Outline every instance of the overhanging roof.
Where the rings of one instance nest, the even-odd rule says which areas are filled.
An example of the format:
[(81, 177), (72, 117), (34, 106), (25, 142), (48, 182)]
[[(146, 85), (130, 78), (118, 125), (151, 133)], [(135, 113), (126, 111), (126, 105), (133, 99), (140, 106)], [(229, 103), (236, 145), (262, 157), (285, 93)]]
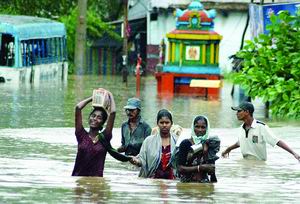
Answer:
[[(135, 19), (129, 22), (130, 28), (130, 35), (129, 40), (134, 38), (136, 35), (137, 34), (142, 32), (146, 32), (146, 18), (142, 18), (138, 19)], [(102, 38), (93, 42), (92, 45), (94, 47), (113, 47), (118, 48), (122, 47), (122, 40), (121, 42), (113, 39), (106, 34), (102, 36)], [(117, 33), (121, 33), (121, 23), (124, 21), (120, 21), (115, 23), (115, 32)]]
[(37, 39), (53, 37), (59, 37), (67, 34), (63, 23), (44, 18), (33, 17), (29, 16), (22, 16), (4, 15), (0, 15), (0, 33), (5, 33), (10, 34), (14, 36), (18, 36), (20, 40), (33, 39)]

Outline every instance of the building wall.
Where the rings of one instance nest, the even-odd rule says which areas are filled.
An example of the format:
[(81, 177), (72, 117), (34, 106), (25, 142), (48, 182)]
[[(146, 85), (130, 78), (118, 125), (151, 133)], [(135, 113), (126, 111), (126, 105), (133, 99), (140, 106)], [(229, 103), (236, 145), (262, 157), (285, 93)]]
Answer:
[(112, 75), (118, 73), (120, 73), (120, 69), (118, 66), (117, 58), (116, 52), (115, 48), (107, 47), (88, 47), (87, 50), (86, 54), (87, 59), (86, 63), (87, 63), (86, 67), (85, 74), (95, 74), (108, 75)]
[[(230, 61), (228, 57), (234, 54), (238, 51), (240, 50), (240, 48), (242, 40), (242, 36), (246, 23), (247, 17), (247, 13), (245, 12), (240, 12), (234, 11), (236, 12), (231, 12), (226, 16), (220, 14), (219, 13), (215, 19), (215, 28), (214, 30), (224, 37), (221, 41), (220, 46), (220, 52), (219, 56), (220, 62), (219, 66), (223, 72), (227, 72), (231, 71), (231, 65)], [(249, 25), (244, 40), (246, 40), (250, 39), (250, 38)]]
[(150, 42), (147, 46), (147, 71), (148, 73), (152, 73), (155, 71), (155, 67), (156, 65), (159, 61), (159, 46), (163, 38), (166, 44), (167, 42), (166, 34), (175, 29), (175, 17), (171, 14), (173, 13), (168, 13), (168, 11), (164, 11), (159, 14), (156, 21), (151, 21), (150, 24), (150, 31), (148, 34), (148, 38)]
[(172, 14), (173, 13), (163, 13), (159, 15), (158, 16), (157, 21), (151, 21), (150, 30), (151, 31), (150, 36), (150, 43), (153, 44), (159, 45), (161, 41), (163, 38), (166, 39), (166, 34), (170, 32), (175, 29), (175, 27), (176, 23), (175, 18)]

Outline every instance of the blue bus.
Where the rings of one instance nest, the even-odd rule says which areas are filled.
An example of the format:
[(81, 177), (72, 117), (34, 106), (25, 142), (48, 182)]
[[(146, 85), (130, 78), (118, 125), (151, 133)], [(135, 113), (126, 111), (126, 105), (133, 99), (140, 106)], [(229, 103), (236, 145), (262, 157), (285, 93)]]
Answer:
[(66, 32), (64, 24), (59, 22), (43, 18), (27, 16), (0, 15), (0, 82), (9, 83), (29, 82), (34, 83), (41, 81), (39, 80), (57, 78), (66, 80), (68, 72), (66, 40)]

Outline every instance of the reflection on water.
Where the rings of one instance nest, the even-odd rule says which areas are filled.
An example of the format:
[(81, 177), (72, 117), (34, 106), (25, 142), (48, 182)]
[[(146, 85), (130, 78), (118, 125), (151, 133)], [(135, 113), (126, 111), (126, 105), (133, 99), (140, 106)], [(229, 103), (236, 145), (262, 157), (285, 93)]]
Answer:
[(214, 200), (213, 194), (215, 189), (214, 184), (208, 184), (202, 183), (204, 184), (194, 183), (182, 183), (178, 182), (176, 185), (177, 193), (178, 197), (179, 197), (184, 200), (194, 201), (195, 202), (199, 201), (207, 203), (210, 202), (211, 204)]
[(103, 203), (104, 201), (108, 201), (111, 198), (110, 187), (109, 185), (104, 178), (94, 177), (80, 177), (80, 178), (76, 180), (75, 195), (76, 193), (76, 203), (88, 202), (89, 203)]
[[(138, 169), (134, 168), (130, 164), (117, 161), (108, 155), (105, 165), (104, 178), (90, 177), (70, 177), (73, 167), (77, 149), (74, 133), (74, 128), (29, 128), (25, 129), (0, 129), (0, 203), (135, 203), (265, 203), (298, 203), (300, 198), (300, 164), (290, 154), (279, 148), (268, 147), (268, 162), (242, 160), (239, 150), (232, 151), (228, 159), (220, 158), (216, 164), (218, 183), (211, 184), (193, 183), (181, 183), (177, 181), (161, 180), (138, 178)], [(295, 127), (272, 128), (275, 133), (289, 144), (296, 152), (300, 152), (300, 127)], [(236, 140), (237, 129), (225, 128), (215, 128), (211, 131), (221, 138), (221, 151)], [(113, 134), (112, 146), (116, 147), (120, 145), (120, 128), (115, 128)], [(184, 134), (188, 133), (188, 129), (184, 129)]]

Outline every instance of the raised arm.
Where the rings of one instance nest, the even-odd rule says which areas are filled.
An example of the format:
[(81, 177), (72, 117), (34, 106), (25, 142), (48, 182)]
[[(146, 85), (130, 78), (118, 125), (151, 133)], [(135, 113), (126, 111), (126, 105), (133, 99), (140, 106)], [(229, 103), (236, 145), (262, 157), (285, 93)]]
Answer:
[(109, 110), (108, 108), (109, 115), (106, 126), (105, 130), (106, 134), (104, 135), (111, 135), (112, 133), (112, 131), (114, 124), (116, 112), (116, 107), (115, 102), (113, 96), (111, 92), (108, 92), (109, 96), (110, 104)]
[(281, 140), (279, 140), (277, 144), (278, 146), (292, 154), (300, 163), (300, 156), (289, 147), (286, 143)]
[(83, 128), (82, 115), (82, 110), (86, 105), (92, 101), (92, 97), (90, 97), (88, 98), (83, 100), (78, 103), (75, 107), (75, 130), (79, 130)]
[(226, 157), (225, 158), (229, 156), (230, 151), (234, 149), (241, 147), (240, 146), (238, 142), (236, 142), (236, 143), (226, 148), (225, 151), (222, 152), (222, 157)]

